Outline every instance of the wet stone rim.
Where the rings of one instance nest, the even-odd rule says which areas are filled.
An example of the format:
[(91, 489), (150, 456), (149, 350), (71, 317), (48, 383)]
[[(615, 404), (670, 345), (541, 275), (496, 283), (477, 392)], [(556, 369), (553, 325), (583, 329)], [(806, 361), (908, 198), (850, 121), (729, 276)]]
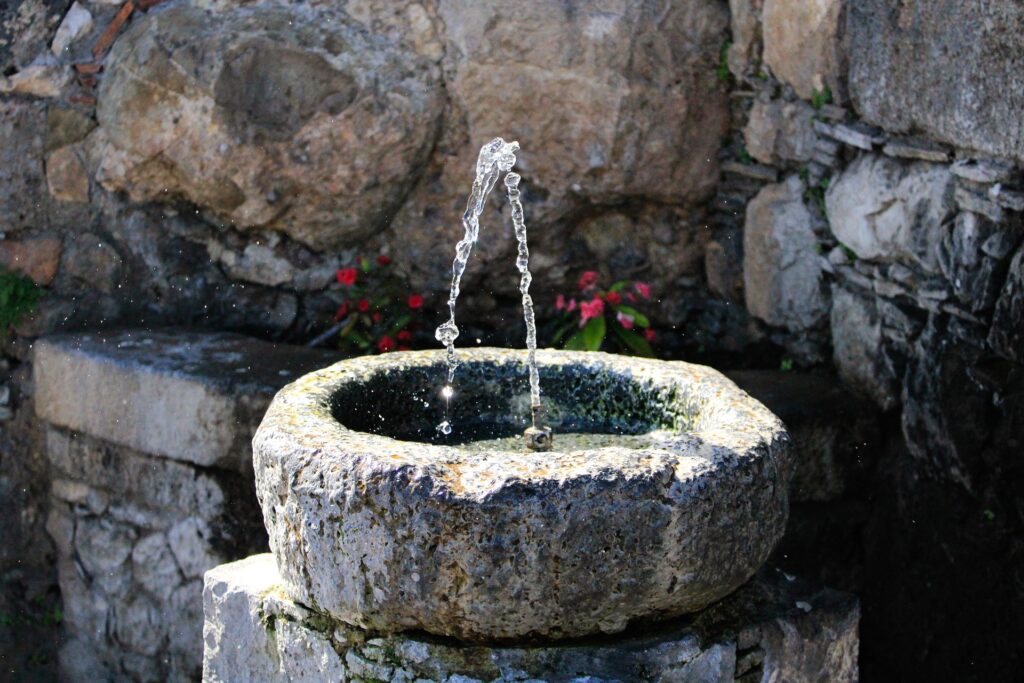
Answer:
[[(253, 441), (256, 483), (273, 554), (293, 599), (365, 630), (388, 632), (415, 630), (476, 641), (552, 639), (622, 631), (632, 621), (668, 618), (701, 609), (741, 586), (762, 565), (784, 530), (788, 510), (789, 438), (780, 420), (718, 372), (702, 366), (591, 353), (541, 351), (537, 360), (546, 377), (586, 372), (629, 378), (628, 385), (666, 398), (668, 412), (677, 416), (677, 428), (652, 446), (544, 453), (464, 452), (455, 447), (400, 440), (346, 428), (337, 419), (337, 396), (384, 373), (397, 378), (445, 363), (442, 351), (389, 354), (345, 361), (308, 375), (284, 388), (275, 398)], [(525, 351), (475, 349), (459, 352), (461, 361), (497, 371), (515, 366), (526, 376)]]

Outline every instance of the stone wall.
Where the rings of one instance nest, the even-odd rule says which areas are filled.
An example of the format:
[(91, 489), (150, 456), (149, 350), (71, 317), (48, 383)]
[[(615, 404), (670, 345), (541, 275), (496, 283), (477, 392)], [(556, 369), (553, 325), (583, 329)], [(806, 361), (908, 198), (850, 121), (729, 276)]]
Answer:
[(849, 522), (834, 542), (819, 536), (825, 549), (845, 543), (849, 569), (831, 580), (862, 593), (865, 601), (862, 652), (866, 680), (956, 677), (959, 681), (1012, 678), (1022, 662), (1015, 656), (1005, 659), (1001, 649), (1024, 624), (1018, 576), (1024, 554), (1018, 457), (1022, 429), (1020, 329), (1024, 147), (1020, 97), (1021, 7), (1015, 2), (960, 3), (734, 0), (728, 62), (733, 78), (734, 124), (723, 162), (722, 200), (739, 207), (709, 241), (708, 279), (739, 300), (799, 365), (832, 365), (844, 383), (886, 411), (892, 438), (870, 479), (872, 505), (823, 508), (823, 518), (840, 512)]
[(332, 360), (329, 353), (275, 346), (236, 335), (169, 331), (52, 336), (36, 343), (34, 358), (37, 414), (46, 422), (43, 447), (50, 466), (50, 502), (46, 528), (56, 547), (58, 578), (63, 603), (65, 639), (60, 651), (61, 669), (68, 680), (196, 681), (201, 667), (202, 576), (210, 567), (266, 549), (266, 536), (253, 488), (250, 439), (272, 394), (287, 381)]
[[(584, 269), (649, 280), (660, 297), (654, 317), (666, 355), (775, 372), (743, 384), (790, 421), (807, 417), (769, 399), (792, 389), (795, 406), (814, 406), (852, 424), (808, 431), (828, 468), (805, 480), (777, 561), (863, 597), (862, 665), (865, 679), (1012, 679), (1023, 665), (1012, 635), (1023, 630), (1024, 474), (1019, 463), (1024, 319), (1024, 133), (1019, 2), (758, 0), (605, 3), (416, 1), (140, 0), (130, 6), (109, 0), (10, 0), (0, 10), (0, 266), (26, 273), (46, 292), (37, 312), (0, 341), (0, 534), (0, 577), (21, 595), (46, 596), (56, 556), (67, 569), (69, 526), (89, 535), (109, 485), (51, 466), (50, 443), (123, 461), (239, 472), (220, 463), (184, 459), (115, 425), (99, 434), (85, 422), (44, 427), (32, 341), (55, 331), (170, 325), (233, 331), (302, 344), (327, 325), (342, 296), (331, 283), (336, 266), (357, 255), (386, 251), (432, 309), (440, 307), (476, 148), (495, 134), (519, 139), (537, 297), (542, 309)], [(483, 237), (464, 283), (465, 318), (485, 342), (519, 344), (519, 333), (505, 321), (518, 307), (508, 209), (499, 200), (485, 214)], [(832, 392), (832, 375), (883, 413), (880, 430), (869, 409)], [(169, 665), (139, 652), (130, 667), (169, 676)], [(168, 526), (130, 525), (131, 547)]]

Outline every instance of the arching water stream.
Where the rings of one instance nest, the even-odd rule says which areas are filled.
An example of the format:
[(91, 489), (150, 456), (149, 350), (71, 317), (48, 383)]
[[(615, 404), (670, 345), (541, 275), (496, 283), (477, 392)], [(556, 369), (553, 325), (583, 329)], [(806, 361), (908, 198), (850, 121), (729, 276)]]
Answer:
[(478, 241), (480, 227), (479, 220), (487, 198), (501, 173), (506, 173), (504, 181), (508, 195), (518, 247), (516, 265), (521, 275), (520, 286), (525, 319), (533, 427), (537, 427), (537, 421), (540, 410), (540, 397), (539, 378), (536, 362), (536, 326), (532, 299), (528, 291), (532, 278), (529, 268), (529, 254), (526, 229), (518, 185), (522, 177), (511, 171), (516, 161), (515, 153), (519, 148), (518, 142), (506, 142), (501, 138), (495, 138), (481, 148), (476, 165), (476, 174), (462, 222), (465, 232), (464, 237), (457, 243), (448, 302), (449, 319), (435, 330), (435, 338), (447, 347), (447, 383), (440, 393), (446, 402), (445, 420), (436, 428), (443, 434), (451, 434), (452, 426), (448, 418), (447, 404), (454, 394), (452, 384), (458, 363), (455, 348), (455, 341), (460, 334), (455, 319), (455, 307), (460, 291), (460, 283), (474, 245)]

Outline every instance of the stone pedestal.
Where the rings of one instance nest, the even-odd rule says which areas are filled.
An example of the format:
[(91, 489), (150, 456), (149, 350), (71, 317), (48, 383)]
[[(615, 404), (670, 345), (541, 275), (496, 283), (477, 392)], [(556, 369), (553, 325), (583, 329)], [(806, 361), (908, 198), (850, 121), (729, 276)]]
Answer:
[(271, 554), (263, 554), (214, 568), (205, 574), (204, 679), (207, 683), (259, 681), (365, 681), (473, 683), (479, 681), (609, 682), (614, 681), (730, 682), (779, 681), (857, 681), (859, 604), (854, 596), (813, 585), (767, 568), (733, 594), (702, 612), (669, 622), (630, 629), (623, 634), (558, 642), (502, 645), (470, 644), (419, 634), (378, 635), (347, 626), (289, 600)]
[(216, 565), (266, 549), (266, 537), (253, 488), (249, 440), (274, 392), (287, 382), (330, 360), (333, 354), (273, 345), (237, 335), (167, 330), (61, 335), (37, 341), (35, 353), (36, 412), (45, 422), (45, 448), (53, 476), (47, 529), (55, 542), (66, 636), (59, 656), (65, 681), (192, 681), (199, 677), (202, 574)]

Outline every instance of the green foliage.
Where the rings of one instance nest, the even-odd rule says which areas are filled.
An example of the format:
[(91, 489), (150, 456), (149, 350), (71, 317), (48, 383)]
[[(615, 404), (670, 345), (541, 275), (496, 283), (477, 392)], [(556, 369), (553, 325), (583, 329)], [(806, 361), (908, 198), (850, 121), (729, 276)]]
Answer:
[(550, 342), (551, 346), (560, 346), (565, 349), (585, 351), (614, 350), (630, 354), (653, 357), (654, 353), (650, 343), (657, 338), (649, 317), (636, 308), (651, 300), (651, 289), (647, 283), (624, 280), (617, 281), (605, 290), (601, 289), (597, 271), (587, 271), (580, 277), (578, 295), (558, 295), (555, 307), (559, 315), (558, 324)]
[(982, 512), (984, 519), (988, 521), (994, 521), (996, 516), (994, 512), (990, 509), (984, 509)]
[(846, 257), (852, 261), (856, 261), (858, 257), (854, 251), (845, 244), (840, 243), (839, 246), (842, 251)]
[[(827, 216), (827, 212), (825, 200), (825, 194), (831, 183), (831, 178), (823, 178), (815, 185), (807, 186), (804, 194), (804, 198), (807, 203), (812, 203), (818, 207), (822, 214)], [(802, 169), (800, 176), (806, 186), (809, 181), (807, 169)]]
[(0, 334), (5, 333), (12, 326), (16, 324), (35, 310), (41, 296), (41, 290), (32, 280), (22, 275), (8, 271), (0, 270)]
[(812, 92), (811, 101), (812, 106), (816, 111), (820, 111), (824, 106), (832, 102), (832, 94), (830, 88), (826, 85), (823, 90), (820, 91), (816, 89)]
[(381, 255), (373, 260), (360, 256), (353, 265), (338, 270), (336, 276), (340, 290), (344, 297), (335, 315), (335, 321), (339, 327), (339, 346), (354, 355), (410, 349), (414, 334), (421, 327), (423, 296), (410, 291), (402, 278), (396, 273), (389, 257)]
[(783, 358), (780, 363), (780, 371), (785, 372), (789, 372), (793, 370), (794, 365), (794, 361), (790, 358)]
[(732, 43), (731, 41), (726, 41), (722, 46), (720, 50), (718, 65), (716, 67), (716, 75), (719, 81), (724, 83), (728, 83), (732, 80), (732, 75), (728, 65), (728, 53)]
[(744, 145), (740, 145), (737, 151), (737, 157), (740, 162), (745, 165), (749, 165), (755, 162), (747, 149)]

